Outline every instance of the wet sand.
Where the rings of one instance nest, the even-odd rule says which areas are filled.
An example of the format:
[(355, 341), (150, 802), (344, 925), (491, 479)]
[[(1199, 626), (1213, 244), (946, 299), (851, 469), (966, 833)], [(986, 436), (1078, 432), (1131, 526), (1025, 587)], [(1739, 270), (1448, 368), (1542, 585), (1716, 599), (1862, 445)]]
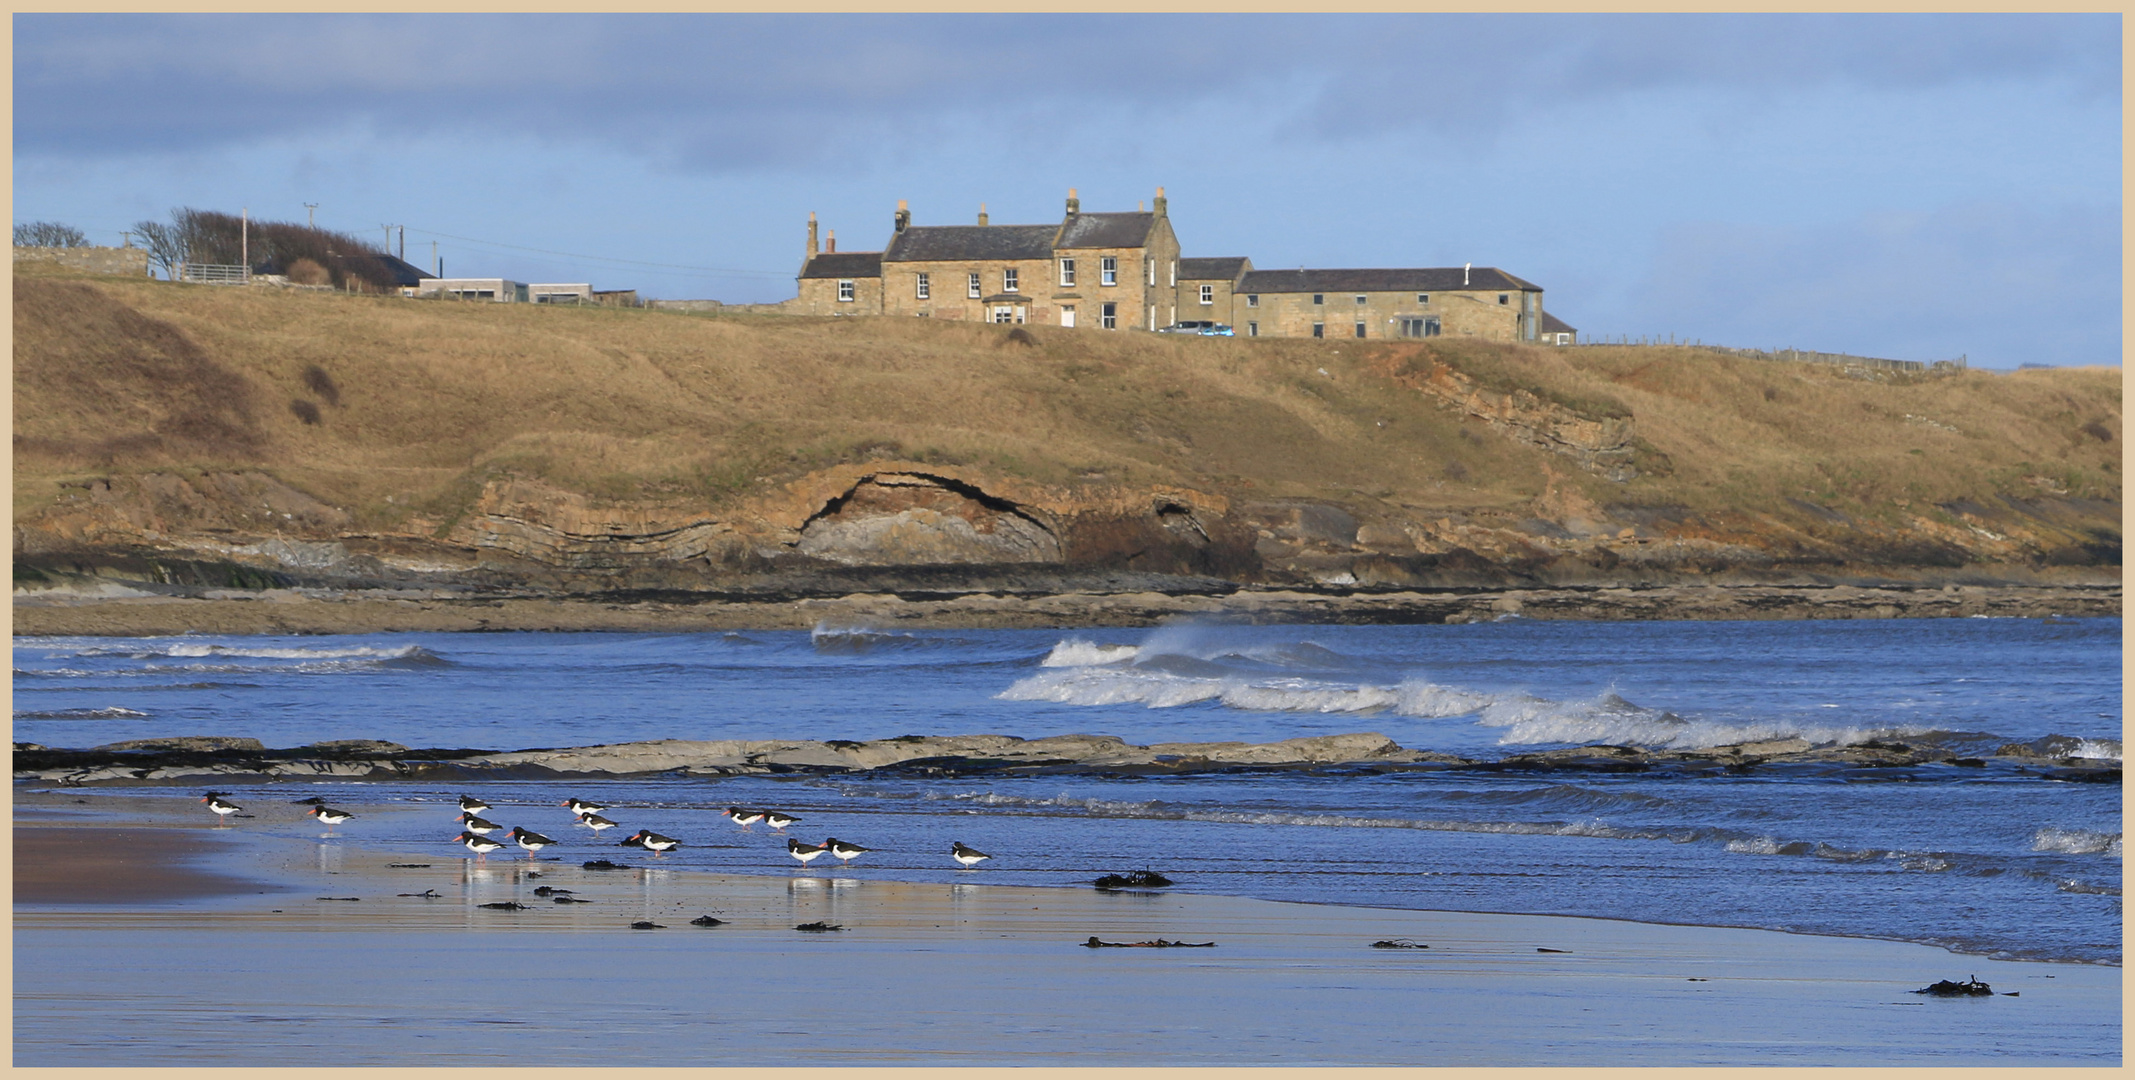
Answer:
[[(2119, 1064), (2120, 969), (1983, 960), (1901, 943), (1589, 919), (1347, 908), (1198, 895), (988, 886), (984, 869), (951, 886), (874, 880), (863, 865), (752, 876), (665, 870), (653, 856), (625, 852), (628, 870), (590, 871), (576, 861), (377, 851), (350, 840), (230, 829), (195, 847), (169, 837), (217, 833), (123, 798), (64, 819), (38, 814), (18, 795), (17, 860), (34, 875), (83, 883), (65, 895), (95, 894), (96, 907), (18, 894), (15, 915), (15, 1065), (125, 1065), (682, 1065), (1249, 1065)], [(2015, 997), (1931, 1000), (1906, 991), (1973, 974)], [(155, 842), (123, 874), (89, 869), (116, 856), (119, 832)], [(138, 899), (189, 872), (224, 882), (220, 892)], [(1089, 938), (1214, 942), (1208, 949), (1087, 949)], [(591, 903), (559, 905), (533, 891), (544, 885)], [(1372, 941), (1401, 938), (1429, 949), (1373, 949)], [(821, 920), (847, 929), (814, 935), (793, 928)]]

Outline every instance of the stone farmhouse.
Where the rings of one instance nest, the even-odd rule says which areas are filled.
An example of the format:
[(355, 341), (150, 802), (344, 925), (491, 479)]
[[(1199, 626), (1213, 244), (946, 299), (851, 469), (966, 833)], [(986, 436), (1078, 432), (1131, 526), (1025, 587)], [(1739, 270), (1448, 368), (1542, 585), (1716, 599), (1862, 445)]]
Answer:
[(777, 306), (783, 312), (813, 315), (893, 315), (1002, 323), (1151, 331), (1188, 321), (1231, 325), (1239, 336), (1380, 338), (1421, 338), (1445, 335), (1564, 345), (1575, 343), (1577, 331), (1544, 311), (1542, 287), (1495, 268), (1328, 269), (1256, 270), (1247, 257), (1183, 257), (1168, 216), (1168, 201), (1160, 187), (1149, 211), (1084, 213), (1070, 188), (1062, 221), (1051, 225), (991, 225), (982, 206), (975, 226), (914, 226), (907, 203), (899, 201), (889, 241), (881, 251), (838, 252), (834, 231), (819, 250), (817, 221), (811, 213), (797, 297)]

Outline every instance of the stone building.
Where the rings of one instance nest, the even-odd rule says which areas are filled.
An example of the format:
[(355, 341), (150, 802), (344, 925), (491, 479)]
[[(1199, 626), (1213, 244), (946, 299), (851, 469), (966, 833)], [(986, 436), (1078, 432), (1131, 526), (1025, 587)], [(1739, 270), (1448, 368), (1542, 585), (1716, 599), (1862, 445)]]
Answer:
[(1494, 268), (1260, 270), (1243, 273), (1234, 289), (1232, 321), (1240, 336), (1335, 338), (1421, 338), (1445, 335), (1529, 342), (1538, 341), (1542, 316), (1542, 288)]
[(1570, 343), (1577, 333), (1543, 313), (1542, 288), (1492, 267), (1259, 271), (1246, 256), (1182, 258), (1161, 187), (1149, 211), (1084, 213), (1072, 188), (1059, 224), (992, 226), (982, 205), (975, 225), (914, 225), (907, 202), (899, 201), (890, 238), (882, 251), (839, 253), (833, 232), (821, 251), (813, 213), (796, 297), (778, 309), (807, 315), (890, 315), (1087, 328), (1154, 330), (1183, 321), (1227, 322), (1239, 336), (1409, 338), (1449, 335), (1508, 341)]

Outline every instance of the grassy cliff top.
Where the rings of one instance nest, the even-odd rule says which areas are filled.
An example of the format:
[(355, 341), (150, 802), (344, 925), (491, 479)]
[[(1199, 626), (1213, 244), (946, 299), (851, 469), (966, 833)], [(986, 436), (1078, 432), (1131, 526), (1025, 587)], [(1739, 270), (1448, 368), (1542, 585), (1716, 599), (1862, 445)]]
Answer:
[[(1829, 367), (1748, 359), (1686, 347), (1527, 347), (1435, 339), (1429, 343), (1195, 338), (907, 319), (710, 316), (659, 311), (422, 301), (320, 292), (181, 285), (17, 266), (14, 285), (16, 516), (50, 503), (62, 482), (116, 473), (258, 468), (350, 512), (360, 528), (391, 528), (412, 514), (449, 516), (494, 476), (525, 475), (601, 500), (680, 508), (727, 506), (833, 464), (882, 459), (934, 462), (1058, 488), (1181, 485), (1240, 499), (1332, 501), (1366, 515), (1517, 511), (1554, 499), (1801, 515), (1793, 499), (1872, 519), (1918, 504), (2043, 492), (2110, 501), (2120, 498), (2121, 374), (2118, 369), (2059, 369), (1866, 380)], [(1513, 437), (1425, 389), (1433, 378), (1530, 414), (1632, 424), (1639, 476), (1619, 483)]]

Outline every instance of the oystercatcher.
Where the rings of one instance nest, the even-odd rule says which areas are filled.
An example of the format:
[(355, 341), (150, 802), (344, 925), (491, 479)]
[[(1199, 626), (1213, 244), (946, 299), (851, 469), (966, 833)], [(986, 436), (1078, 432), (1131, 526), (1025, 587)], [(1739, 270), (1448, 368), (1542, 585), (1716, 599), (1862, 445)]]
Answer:
[(647, 830), (641, 830), (635, 834), (621, 842), (620, 846), (637, 846), (653, 852), (657, 855), (681, 845), (679, 841)]
[(991, 858), (990, 855), (964, 845), (960, 842), (953, 842), (951, 851), (952, 857), (966, 868), (974, 867), (978, 862)]
[(209, 809), (218, 816), (218, 825), (225, 824), (228, 816), (239, 812), (243, 809), (240, 805), (223, 800), (217, 793), (211, 793), (202, 799)]
[(592, 829), (597, 833), (608, 828), (614, 827), (616, 823), (596, 813), (590, 812), (579, 817), (578, 823)]
[(788, 853), (805, 865), (815, 858), (825, 853), (828, 849), (826, 845), (818, 844), (807, 844), (795, 839), (789, 839), (787, 847)]
[(530, 860), (541, 848), (555, 844), (554, 839), (515, 826), (508, 835), (527, 852)]
[(760, 810), (747, 809), (731, 806), (722, 811), (722, 815), (731, 819), (744, 830), (755, 823), (765, 820), (767, 812)]
[(822, 846), (843, 863), (848, 864), (853, 859), (872, 850), (858, 845), (842, 841), (832, 837), (825, 840)]
[(798, 821), (797, 817), (776, 811), (764, 811), (762, 820), (775, 830), (782, 832), (788, 826)]
[(504, 846), (502, 842), (464, 831), (454, 838), (484, 859), (489, 852), (497, 850)]
[(307, 811), (307, 816), (314, 816), (327, 826), (329, 833), (337, 825), (351, 819), (354, 815), (346, 811), (335, 809), (321, 805)]
[(489, 804), (471, 796), (463, 795), (459, 797), (458, 804), (462, 812), (470, 814), (478, 814), (491, 808)]
[(607, 809), (605, 805), (585, 801), (572, 797), (563, 801), (562, 805), (570, 809), (576, 817), (582, 818), (590, 814), (595, 814)]
[(455, 819), (465, 824), (466, 831), (484, 836), (502, 827), (495, 823), (471, 813), (464, 813)]

